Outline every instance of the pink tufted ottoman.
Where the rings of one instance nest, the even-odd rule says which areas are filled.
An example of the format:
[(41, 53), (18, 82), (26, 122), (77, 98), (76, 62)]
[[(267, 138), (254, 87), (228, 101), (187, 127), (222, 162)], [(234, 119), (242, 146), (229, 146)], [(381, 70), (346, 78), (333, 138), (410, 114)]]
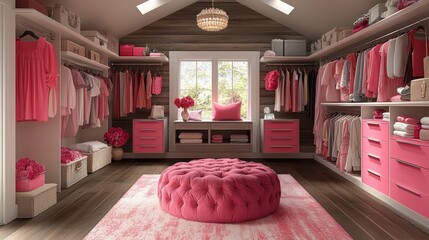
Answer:
[(158, 195), (160, 204), (163, 210), (177, 217), (200, 222), (207, 222), (226, 223), (239, 222), (257, 219), (270, 215), (278, 208), (281, 194), (279, 178), (275, 172), (270, 168), (260, 163), (248, 162), (237, 159), (221, 158), (223, 159), (212, 159), (205, 159), (195, 160), (188, 162), (180, 162), (173, 165), (164, 170), (160, 177), (158, 184)]

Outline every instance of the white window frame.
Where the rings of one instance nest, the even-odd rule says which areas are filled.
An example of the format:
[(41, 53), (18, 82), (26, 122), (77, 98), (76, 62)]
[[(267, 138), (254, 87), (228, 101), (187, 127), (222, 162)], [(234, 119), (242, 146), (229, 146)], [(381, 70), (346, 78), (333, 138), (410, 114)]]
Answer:
[[(179, 97), (180, 87), (179, 78), (180, 80), (180, 61), (185, 60), (213, 60), (212, 71), (212, 78), (216, 79), (218, 75), (218, 61), (243, 60), (247, 60), (249, 63), (249, 84), (248, 93), (249, 97), (248, 106), (248, 120), (252, 121), (253, 125), (253, 133), (252, 139), (256, 146), (259, 146), (258, 135), (259, 123), (259, 85), (260, 81), (259, 66), (260, 52), (256, 51), (169, 51), (169, 97), (170, 101), (169, 106), (169, 126), (173, 126), (174, 121), (179, 120), (177, 108), (173, 103), (175, 98)], [(172, 139), (174, 135), (174, 128), (170, 127), (169, 134), (170, 138), (170, 151), (174, 143), (174, 139)], [(217, 99), (217, 96), (213, 95), (211, 99)], [(214, 84), (213, 89), (218, 88)]]

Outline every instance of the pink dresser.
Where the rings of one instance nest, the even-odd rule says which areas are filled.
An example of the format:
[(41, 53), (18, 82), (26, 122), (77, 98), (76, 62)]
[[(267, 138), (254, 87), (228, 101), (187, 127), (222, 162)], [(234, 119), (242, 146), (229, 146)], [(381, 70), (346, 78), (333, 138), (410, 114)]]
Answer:
[(262, 131), (263, 139), (262, 148), (264, 153), (299, 153), (299, 119), (277, 119), (275, 120), (263, 120), (262, 127), (263, 125)]
[(389, 194), (389, 126), (389, 122), (381, 120), (371, 119), (364, 119), (362, 122), (362, 168), (361, 170), (362, 182), (371, 187), (387, 195)]
[(155, 120), (137, 119), (133, 119), (133, 153), (161, 153), (165, 152), (166, 132), (166, 120)]
[(392, 136), (390, 140), (390, 197), (429, 219), (429, 142), (415, 139), (407, 139), (395, 136)]

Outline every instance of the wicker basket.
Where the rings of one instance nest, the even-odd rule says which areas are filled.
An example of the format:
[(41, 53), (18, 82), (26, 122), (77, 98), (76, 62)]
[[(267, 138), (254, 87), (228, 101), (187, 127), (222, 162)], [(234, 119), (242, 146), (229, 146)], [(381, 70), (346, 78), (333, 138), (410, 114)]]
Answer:
[(82, 153), (88, 157), (88, 173), (92, 173), (107, 165), (111, 163), (111, 156), (112, 148), (113, 147), (109, 146), (108, 147), (96, 152), (92, 153)]
[(18, 208), (18, 218), (31, 218), (36, 216), (55, 204), (57, 203), (57, 199), (56, 188), (57, 184), (44, 184), (43, 186), (29, 192), (16, 192), (16, 201)]
[(83, 157), (77, 160), (67, 164), (61, 164), (61, 186), (62, 188), (66, 188), (71, 186), (82, 179), (87, 176), (87, 156), (83, 156)]

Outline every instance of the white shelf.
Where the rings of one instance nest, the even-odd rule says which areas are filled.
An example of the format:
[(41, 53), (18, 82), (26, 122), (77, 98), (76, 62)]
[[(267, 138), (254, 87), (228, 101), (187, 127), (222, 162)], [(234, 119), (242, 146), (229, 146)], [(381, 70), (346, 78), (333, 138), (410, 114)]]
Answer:
[(330, 106), (349, 107), (370, 106), (398, 106), (423, 107), (429, 107), (429, 101), (405, 101), (401, 102), (363, 102), (343, 103), (322, 103), (322, 106)]
[(286, 63), (297, 63), (309, 62), (313, 62), (317, 61), (313, 58), (309, 56), (279, 56), (267, 57), (263, 56), (265, 57), (261, 57), (260, 62), (265, 63), (277, 63), (281, 62)]
[(169, 61), (168, 57), (164, 56), (118, 56), (113, 59), (115, 63), (116, 62), (121, 62), (140, 63), (165, 63), (169, 62)]
[(70, 29), (58, 22), (34, 9), (24, 8), (15, 8), (14, 12), (18, 19), (30, 21), (38, 25), (38, 28), (43, 28), (46, 32), (50, 32), (56, 35), (60, 34), (62, 39), (67, 39), (85, 47), (85, 48), (94, 50), (104, 55), (108, 55), (110, 59), (111, 58), (117, 58), (118, 55), (104, 48), (92, 41), (88, 39), (80, 34)]
[(86, 67), (97, 70), (104, 71), (108, 70), (110, 68), (109, 67), (103, 64), (99, 63), (95, 61), (82, 56), (69, 51), (61, 51), (61, 59), (81, 66)]
[(318, 62), (324, 58), (335, 57), (339, 55), (345, 55), (353, 51), (352, 49), (376, 39), (394, 31), (402, 28), (419, 21), (429, 16), (429, 1), (425, 0), (421, 0), (404, 9), (393, 14), (387, 18), (375, 23), (364, 29), (334, 44), (308, 56), (286, 56), (264, 57), (260, 58), (260, 62), (269, 63), (280, 63), (282, 62), (287, 63)]

